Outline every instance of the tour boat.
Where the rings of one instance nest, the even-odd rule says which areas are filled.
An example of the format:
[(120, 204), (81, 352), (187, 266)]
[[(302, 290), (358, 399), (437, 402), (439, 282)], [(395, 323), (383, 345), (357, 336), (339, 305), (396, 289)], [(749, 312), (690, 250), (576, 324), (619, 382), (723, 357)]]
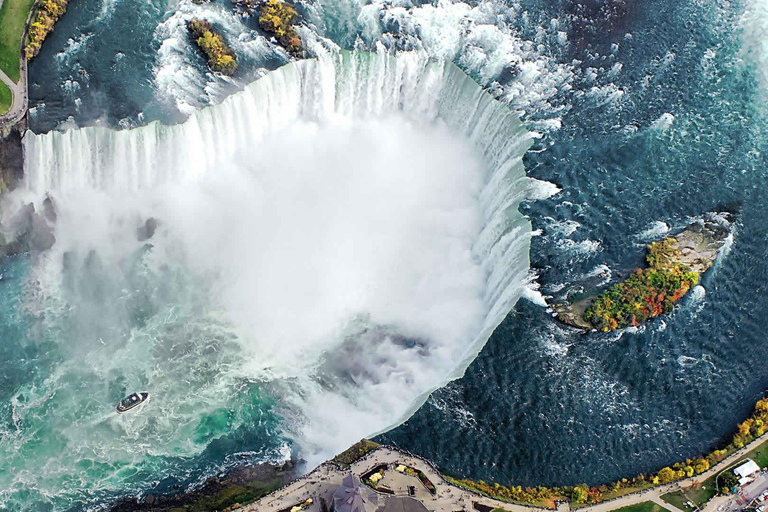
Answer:
[(116, 409), (118, 413), (123, 413), (135, 408), (149, 400), (150, 394), (147, 392), (141, 392), (137, 393), (134, 393), (121, 400)]

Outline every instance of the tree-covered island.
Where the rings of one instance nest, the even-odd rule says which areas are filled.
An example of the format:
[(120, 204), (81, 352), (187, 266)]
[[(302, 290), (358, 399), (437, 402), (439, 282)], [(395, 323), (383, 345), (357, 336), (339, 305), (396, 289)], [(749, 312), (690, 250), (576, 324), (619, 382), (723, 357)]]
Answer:
[(295, 56), (300, 57), (303, 52), (302, 42), (295, 28), (299, 20), (299, 16), (294, 6), (290, 2), (283, 0), (231, 0), (235, 5), (249, 15), (257, 15), (260, 29), (271, 35), (290, 53)]
[(221, 35), (214, 30), (209, 22), (195, 18), (188, 22), (187, 27), (192, 38), (207, 57), (209, 66), (213, 71), (228, 75), (233, 75), (237, 68), (236, 56), (234, 52), (225, 42)]
[(282, 46), (289, 52), (295, 55), (301, 54), (302, 50), (302, 44), (294, 25), (298, 17), (296, 10), (288, 2), (277, 0), (268, 0), (261, 4), (259, 10), (259, 25), (262, 30), (274, 35)]
[(555, 305), (555, 309), (558, 319), (570, 325), (589, 330), (608, 331), (638, 325), (661, 314), (671, 312), (675, 304), (699, 282), (700, 275), (710, 268), (723, 247), (730, 232), (728, 214), (709, 214), (702, 219), (690, 225), (677, 235), (668, 237), (648, 245), (646, 259), (647, 267), (636, 270), (623, 281), (615, 284), (596, 296), (584, 298), (575, 302)]

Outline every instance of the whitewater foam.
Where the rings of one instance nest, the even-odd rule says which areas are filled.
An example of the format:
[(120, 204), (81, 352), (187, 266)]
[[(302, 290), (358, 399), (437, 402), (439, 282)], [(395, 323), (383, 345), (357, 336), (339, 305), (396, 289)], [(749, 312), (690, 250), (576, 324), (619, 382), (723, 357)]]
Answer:
[[(79, 447), (58, 466), (63, 470), (85, 458), (115, 465), (109, 477), (90, 486), (107, 489), (122, 484), (120, 468), (162, 464), (166, 457), (197, 455), (211, 440), (269, 418), (268, 401), (273, 400), (282, 419), (280, 429), (312, 464), (321, 461), (356, 440), (402, 422), (437, 388), (461, 374), (520, 296), (541, 297), (529, 284), (528, 253), (532, 228), (516, 207), (531, 194), (541, 197), (557, 190), (526, 178), (521, 159), (532, 140), (516, 117), (455, 66), (414, 51), (392, 56), (383, 51), (376, 54), (343, 52), (321, 60), (292, 63), (268, 75), (214, 107), (195, 112), (183, 125), (154, 124), (119, 132), (97, 127), (27, 137), (27, 174), (24, 185), (10, 200), (39, 202), (50, 192), (59, 207), (55, 247), (31, 269), (27, 302), (43, 322), (62, 359), (43, 386), (23, 389), (24, 394), (50, 393), (99, 419), (85, 427), (78, 416), (50, 428), (70, 434)], [(70, 381), (94, 386), (88, 395), (108, 400), (127, 389), (150, 389), (155, 397), (139, 417), (113, 418), (100, 412), (99, 404), (74, 392)], [(149, 247), (136, 241), (136, 229), (150, 216), (161, 222)], [(54, 471), (32, 485), (46, 493), (62, 475)], [(29, 447), (22, 455), (31, 469), (45, 461)], [(19, 415), (45, 423), (38, 407), (25, 406)], [(124, 440), (141, 438), (153, 443), (124, 446)]]
[(768, 29), (768, 0), (752, 0), (746, 3), (746, 7), (740, 19), (739, 27), (741, 31), (742, 51), (749, 61), (755, 64), (753, 68), (764, 94), (768, 92), (768, 46), (768, 39), (765, 34)]

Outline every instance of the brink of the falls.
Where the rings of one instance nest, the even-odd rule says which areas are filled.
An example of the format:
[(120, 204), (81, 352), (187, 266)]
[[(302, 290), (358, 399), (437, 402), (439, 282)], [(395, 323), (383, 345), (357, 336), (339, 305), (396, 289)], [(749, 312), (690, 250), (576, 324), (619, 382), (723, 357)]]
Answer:
[[(407, 419), (435, 389), (460, 376), (529, 285), (530, 222), (517, 210), (542, 185), (526, 177), (522, 159), (532, 139), (516, 116), (455, 66), (414, 52), (401, 54), (342, 52), (329, 57), (287, 64), (213, 107), (196, 112), (185, 123), (169, 126), (156, 122), (130, 131), (91, 127), (26, 137), (26, 182), (9, 200), (40, 203), (48, 193), (58, 206), (54, 247), (32, 260), (23, 301), (40, 326), (35, 343), (48, 343), (54, 355), (42, 375), (31, 376), (15, 397), (20, 430), (0, 442), (0, 490), (28, 488), (63, 499), (93, 488), (107, 494), (131, 479), (133, 487), (150, 486), (155, 478), (239, 429), (262, 432), (265, 458), (278, 456), (288, 440), (312, 464), (320, 461), (364, 436), (383, 431)], [(136, 389), (148, 389), (154, 398), (138, 415), (114, 416), (114, 399)], [(73, 483), (66, 476), (68, 469), (87, 460), (107, 474), (94, 481)], [(152, 239), (140, 242), (135, 234), (148, 218), (158, 219)], [(51, 430), (54, 446), (36, 446), (35, 428)], [(22, 481), (13, 467), (27, 469)]]

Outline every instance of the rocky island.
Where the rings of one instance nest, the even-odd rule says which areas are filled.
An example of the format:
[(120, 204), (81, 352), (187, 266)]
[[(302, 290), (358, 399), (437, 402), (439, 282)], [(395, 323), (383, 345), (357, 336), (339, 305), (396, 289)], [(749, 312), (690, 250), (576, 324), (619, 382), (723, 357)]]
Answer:
[(554, 309), (558, 319), (566, 324), (586, 330), (600, 330), (605, 332), (631, 326), (637, 326), (652, 318), (672, 311), (674, 304), (692, 289), (699, 281), (700, 276), (710, 268), (722, 250), (731, 232), (731, 215), (726, 213), (708, 213), (699, 220), (691, 224), (675, 236), (669, 236), (648, 246), (646, 259), (647, 267), (636, 270), (622, 282), (615, 284), (596, 296), (587, 296), (576, 301), (557, 304)]
[(187, 27), (192, 38), (207, 58), (209, 66), (214, 72), (219, 72), (225, 75), (233, 75), (237, 68), (236, 56), (234, 52), (225, 42), (221, 35), (215, 31), (211, 24), (204, 20), (193, 18), (188, 22)]
[(284, 0), (231, 0), (238, 10), (248, 16), (257, 16), (259, 28), (271, 36), (294, 57), (303, 57), (303, 49), (301, 40), (295, 28), (300, 21), (300, 17), (292, 3)]
[(278, 41), (287, 51), (295, 56), (300, 56), (302, 52), (302, 46), (301, 41), (294, 27), (298, 18), (298, 14), (291, 4), (283, 1), (275, 0), (269, 0), (259, 5), (259, 25), (261, 29), (268, 33), (273, 35)]

